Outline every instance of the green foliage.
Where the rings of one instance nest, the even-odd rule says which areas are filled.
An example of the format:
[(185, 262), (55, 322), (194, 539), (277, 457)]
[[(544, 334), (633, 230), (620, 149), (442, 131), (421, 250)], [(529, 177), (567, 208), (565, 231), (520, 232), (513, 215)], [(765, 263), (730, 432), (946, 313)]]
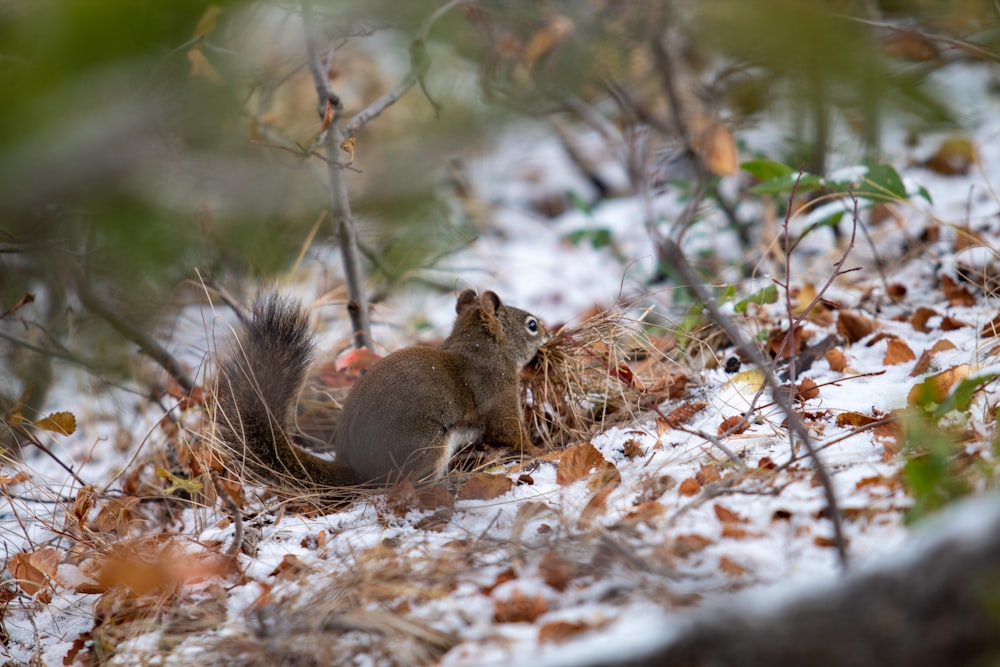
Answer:
[[(907, 514), (907, 521), (915, 521), (939, 509), (953, 501), (973, 493), (980, 484), (992, 484), (997, 472), (995, 463), (988, 463), (980, 457), (966, 453), (961, 434), (943, 426), (948, 422), (963, 422), (968, 418), (975, 393), (1000, 376), (998, 372), (989, 371), (962, 379), (952, 389), (942, 403), (936, 405), (932, 383), (925, 383), (913, 409), (905, 417), (905, 440), (904, 451), (907, 461), (903, 469), (903, 477), (913, 499), (914, 504)], [(998, 440), (994, 445), (994, 459), (1000, 453)]]
[(745, 312), (749, 304), (769, 304), (777, 302), (779, 295), (777, 287), (772, 283), (758, 290), (752, 294), (741, 300), (734, 305), (734, 311), (738, 313)]

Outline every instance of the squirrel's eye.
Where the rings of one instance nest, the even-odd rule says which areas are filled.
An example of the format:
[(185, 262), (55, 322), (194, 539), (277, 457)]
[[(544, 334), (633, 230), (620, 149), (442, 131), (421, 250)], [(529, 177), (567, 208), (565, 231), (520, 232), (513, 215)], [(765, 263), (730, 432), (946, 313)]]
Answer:
[(533, 334), (537, 334), (539, 329), (538, 322), (536, 318), (532, 316), (528, 316), (525, 321), (525, 325), (528, 331)]

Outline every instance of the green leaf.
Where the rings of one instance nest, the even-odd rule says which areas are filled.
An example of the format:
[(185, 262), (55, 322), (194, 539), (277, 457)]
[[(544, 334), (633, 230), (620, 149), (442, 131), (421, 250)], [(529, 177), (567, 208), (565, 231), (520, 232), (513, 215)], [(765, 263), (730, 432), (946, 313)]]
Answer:
[(940, 417), (953, 410), (957, 410), (961, 412), (968, 410), (971, 404), (973, 394), (982, 387), (1000, 376), (1000, 371), (991, 371), (967, 377), (960, 381), (942, 404), (935, 411), (935, 416)]
[(769, 304), (778, 301), (778, 291), (776, 286), (772, 284), (759, 290), (738, 302), (734, 307), (734, 311), (738, 313), (743, 313), (750, 303), (761, 304)]
[[(786, 194), (791, 192), (796, 182), (796, 178), (794, 174), (786, 174), (752, 186), (749, 191), (756, 194)], [(818, 176), (811, 174), (803, 174), (798, 184), (798, 190), (801, 191), (823, 187), (825, 183), (824, 179)]]
[(573, 207), (589, 216), (593, 213), (592, 207), (578, 192), (571, 190), (566, 193), (569, 202)]
[(761, 181), (768, 181), (778, 177), (796, 173), (793, 169), (784, 164), (765, 159), (758, 159), (741, 163), (740, 168)]
[(599, 249), (612, 246), (613, 238), (611, 232), (608, 228), (596, 228), (577, 230), (567, 233), (565, 237), (572, 245), (579, 245), (583, 242), (589, 242), (594, 249)]
[(919, 186), (917, 194), (925, 199), (928, 203), (933, 205), (933, 201), (931, 196), (928, 190), (925, 186)]
[(878, 200), (905, 200), (908, 194), (899, 173), (890, 165), (880, 164), (870, 166), (865, 175), (855, 191), (855, 196)]

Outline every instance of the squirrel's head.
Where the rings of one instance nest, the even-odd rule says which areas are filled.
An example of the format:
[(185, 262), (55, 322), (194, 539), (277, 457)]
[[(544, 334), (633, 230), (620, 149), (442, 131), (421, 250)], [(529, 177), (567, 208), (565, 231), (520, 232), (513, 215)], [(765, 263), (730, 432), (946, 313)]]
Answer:
[(473, 289), (465, 289), (460, 293), (456, 305), (457, 319), (453, 333), (469, 333), (469, 328), (475, 328), (482, 331), (496, 342), (504, 356), (514, 361), (519, 368), (523, 366), (533, 359), (539, 349), (549, 338), (550, 334), (538, 318), (524, 310), (504, 305), (494, 291), (485, 291), (479, 297)]

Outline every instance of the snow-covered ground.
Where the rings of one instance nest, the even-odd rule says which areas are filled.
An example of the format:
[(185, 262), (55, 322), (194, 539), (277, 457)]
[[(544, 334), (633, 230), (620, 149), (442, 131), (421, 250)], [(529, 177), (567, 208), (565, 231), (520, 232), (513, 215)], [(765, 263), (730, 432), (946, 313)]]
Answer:
[[(74, 552), (75, 519), (69, 505), (27, 501), (77, 497), (81, 487), (48, 457), (30, 448), (21, 466), (30, 479), (5, 482), (6, 508), (0, 512), (6, 557), (53, 546), (60, 562), (43, 594), (31, 597), (11, 582), (6, 585), (3, 656), (17, 663), (64, 664), (65, 655), (85, 655), (88, 641), (115, 641), (113, 664), (240, 664), (243, 655), (326, 654), (333, 664), (400, 664), (437, 660), (441, 665), (532, 664), (565, 665), (616, 657), (667, 641), (698, 608), (725, 603), (736, 595), (772, 605), (841, 575), (822, 489), (801, 450), (792, 463), (784, 415), (764, 395), (744, 432), (721, 439), (741, 460), (736, 464), (697, 432), (716, 435), (723, 420), (749, 410), (760, 376), (691, 364), (688, 394), (661, 407), (664, 414), (679, 406), (706, 403), (680, 430), (646, 412), (570, 448), (574, 453), (487, 472), (515, 480), (510, 490), (495, 497), (407, 502), (379, 495), (327, 515), (275, 508), (275, 502), (253, 498), (242, 511), (256, 550), (239, 555), (236, 571), (213, 564), (234, 537), (235, 526), (222, 505), (193, 507), (178, 501), (168, 510), (120, 509), (106, 518), (107, 553)], [(979, 252), (995, 263), (1000, 233), (1000, 103), (987, 90), (987, 70), (966, 66), (938, 72), (939, 84), (964, 93), (963, 120), (979, 159), (968, 175), (947, 177), (918, 166), (944, 137), (927, 136), (913, 149), (889, 133), (888, 162), (933, 199), (895, 207), (898, 216), (869, 228), (890, 284), (905, 285), (905, 297), (887, 300), (869, 245), (861, 236), (847, 266), (863, 267), (839, 279), (828, 294), (845, 311), (872, 318), (877, 329), (859, 340), (837, 344), (844, 366), (821, 357), (806, 374), (820, 389), (800, 407), (834, 482), (854, 570), (909, 548), (911, 530), (903, 521), (911, 501), (900, 479), (902, 440), (894, 429), (861, 429), (856, 417), (881, 418), (906, 407), (911, 389), (927, 375), (967, 365), (970, 373), (990, 364), (992, 341), (982, 330), (997, 314), (996, 299), (969, 286), (969, 302), (947, 296), (939, 278), (961, 266), (953, 225), (977, 232)], [(652, 249), (636, 199), (606, 200), (587, 212), (573, 209), (552, 220), (539, 218), (526, 204), (534, 195), (588, 188), (553, 140), (535, 128), (519, 131), (469, 167), (473, 182), (490, 205), (498, 234), (486, 235), (435, 269), (557, 323), (576, 322), (595, 305), (608, 308), (626, 298), (677, 315), (669, 286), (648, 294), (643, 281), (652, 272)], [(160, 408), (134, 394), (93, 390), (68, 375), (51, 407), (75, 413), (80, 428), (69, 438), (39, 434), (87, 483), (119, 492), (133, 464), (161, 446), (168, 432)], [(175, 559), (203, 563), (154, 601), (87, 591), (114, 541), (130, 535), (172, 543)], [(417, 313), (443, 335), (451, 324), (453, 296), (412, 292), (395, 294), (377, 310), (380, 343), (391, 349), (407, 342), (406, 325)], [(968, 455), (991, 463), (997, 388), (990, 382), (956, 424)], [(186, 362), (198, 367), (227, 330), (226, 318), (199, 310), (173, 332), (172, 346)], [(793, 256), (792, 287), (822, 286), (841, 250), (827, 231), (816, 232)], [(783, 299), (735, 316), (751, 335), (787, 323)], [(573, 230), (610, 229), (615, 247), (599, 249), (566, 240)], [(836, 331), (837, 311), (828, 322), (805, 322), (810, 344)], [(315, 297), (315, 271), (305, 265), (290, 290)], [(729, 242), (710, 217), (692, 238)], [(932, 355), (928, 369), (912, 375), (921, 355), (943, 339), (954, 346)], [(940, 236), (911, 253), (922, 231), (934, 223)], [(682, 206), (665, 194), (656, 204), (668, 217)], [(914, 326), (917, 307), (935, 309), (925, 326)], [(122, 612), (130, 604), (161, 609), (156, 613)], [(205, 426), (188, 414), (192, 441)], [(162, 547), (147, 544), (144, 552), (155, 564)], [(887, 359), (890, 345), (913, 353)], [(338, 317), (332, 308), (323, 309), (323, 320)], [(321, 249), (311, 261), (330, 261)], [(132, 524), (132, 511), (149, 519)]]

